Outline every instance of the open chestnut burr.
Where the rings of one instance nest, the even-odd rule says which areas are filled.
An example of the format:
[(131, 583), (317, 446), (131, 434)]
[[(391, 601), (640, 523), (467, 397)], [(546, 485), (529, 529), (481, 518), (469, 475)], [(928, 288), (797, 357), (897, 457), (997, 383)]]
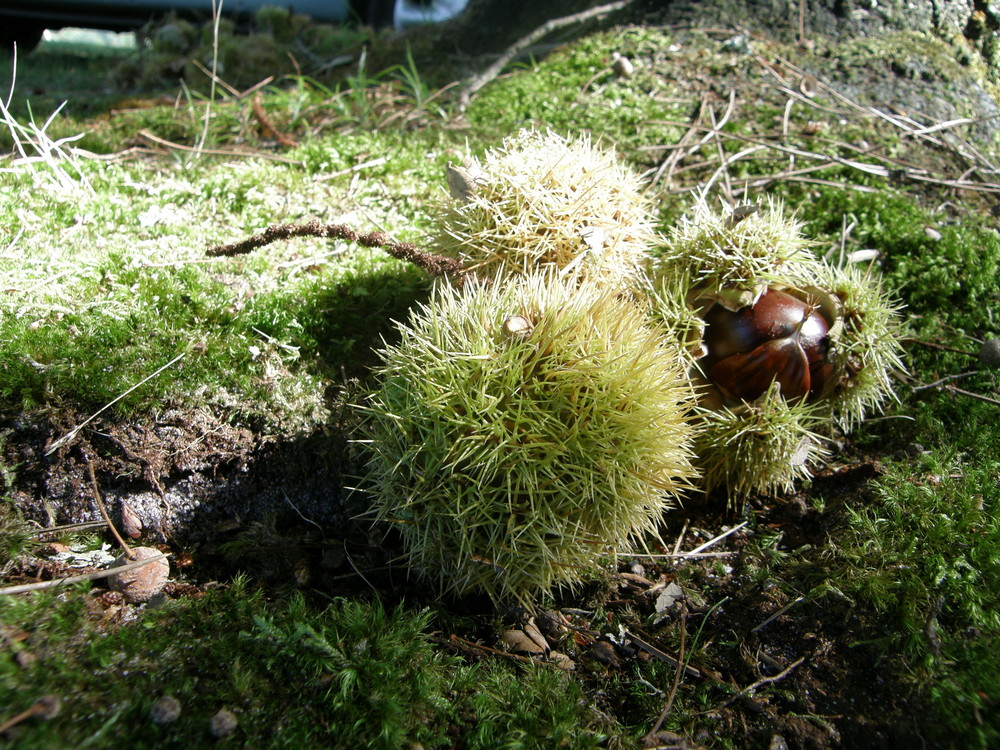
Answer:
[(833, 322), (824, 316), (820, 306), (786, 291), (769, 288), (754, 303), (732, 311), (717, 302), (704, 313), (705, 331), (703, 342), (708, 353), (698, 362), (706, 377), (726, 395), (737, 400), (752, 401), (763, 395), (775, 380), (780, 386), (782, 395), (788, 402), (818, 398), (834, 380), (834, 367), (827, 357), (830, 347), (830, 332)]

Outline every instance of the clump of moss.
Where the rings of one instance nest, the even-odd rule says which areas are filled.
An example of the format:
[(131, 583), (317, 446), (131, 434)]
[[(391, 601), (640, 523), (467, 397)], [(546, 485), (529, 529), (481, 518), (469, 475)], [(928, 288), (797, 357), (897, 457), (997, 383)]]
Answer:
[(449, 179), (454, 199), (442, 206), (431, 241), (439, 252), (464, 259), (484, 276), (523, 274), (552, 269), (568, 276), (598, 279), (619, 287), (634, 283), (640, 276), (651, 246), (656, 240), (652, 208), (637, 174), (582, 135), (570, 141), (556, 134), (525, 130), (506, 140), (499, 148), (489, 150), (482, 161), (470, 158), (463, 167), (452, 167)]
[(436, 581), (441, 590), (459, 593), (478, 588), (496, 598), (512, 597), (524, 601), (559, 584), (575, 585), (609, 551), (629, 549), (637, 537), (654, 531), (660, 515), (692, 476), (690, 442), (694, 431), (687, 421), (693, 395), (676, 349), (646, 323), (646, 315), (627, 298), (590, 281), (568, 283), (551, 274), (535, 275), (510, 283), (480, 284), (464, 291), (445, 286), (402, 327), (400, 343), (382, 352), (381, 385), (366, 405), (372, 448), (369, 472), (374, 488), (373, 513), (399, 528), (411, 566)]

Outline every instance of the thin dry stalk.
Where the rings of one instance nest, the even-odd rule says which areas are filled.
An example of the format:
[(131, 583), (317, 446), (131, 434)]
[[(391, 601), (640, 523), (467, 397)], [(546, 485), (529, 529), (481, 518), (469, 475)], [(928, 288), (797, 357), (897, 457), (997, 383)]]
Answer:
[(458, 94), (459, 109), (464, 110), (468, 105), (473, 95), (497, 77), (506, 66), (528, 47), (554, 31), (568, 26), (582, 23), (588, 20), (608, 14), (624, 8), (634, 0), (619, 0), (608, 4), (599, 6), (574, 14), (549, 20), (527, 35), (519, 39), (512, 45), (491, 65), (487, 69), (467, 83)]
[(11, 595), (52, 588), (56, 588), (86, 581), (91, 581), (118, 575), (149, 564), (169, 556), (166, 552), (161, 554), (123, 565), (99, 571), (29, 584), (0, 588), (0, 595)]
[(680, 619), (680, 641), (679, 645), (677, 663), (671, 688), (665, 705), (652, 729), (647, 733), (646, 738), (651, 738), (659, 732), (674, 703), (684, 669), (686, 638), (686, 616), (687, 608), (686, 601), (682, 601)]
[(74, 427), (61, 437), (55, 441), (46, 449), (44, 456), (49, 456), (64, 445), (74, 439), (81, 429), (106, 410), (141, 386), (161, 373), (187, 355), (185, 351), (174, 358), (106, 404), (82, 422)]
[(259, 158), (282, 162), (288, 164), (300, 164), (301, 162), (276, 154), (272, 154), (262, 151), (247, 151), (236, 149), (222, 149), (198, 148), (177, 143), (164, 139), (147, 130), (141, 130), (136, 134), (145, 141), (151, 144), (169, 149), (205, 155), (214, 155), (230, 157)]
[(93, 465), (89, 455), (85, 455), (89, 476), (94, 497), (103, 519), (122, 548), (126, 559), (132, 560), (135, 559), (134, 553), (130, 547), (119, 532), (110, 518), (100, 492)]
[[(887, 179), (903, 178), (953, 189), (1000, 194), (1000, 182), (985, 181), (976, 175), (998, 173), (994, 164), (957, 133), (955, 129), (975, 123), (971, 118), (958, 118), (937, 122), (927, 117), (921, 122), (902, 112), (892, 113), (857, 103), (783, 58), (777, 57), (777, 67), (758, 55), (757, 62), (774, 76), (779, 84), (767, 86), (787, 96), (780, 132), (773, 135), (747, 136), (725, 132), (721, 129), (735, 105), (734, 92), (730, 91), (730, 104), (721, 120), (714, 122), (714, 112), (704, 102), (693, 122), (662, 120), (657, 123), (688, 127), (685, 134), (677, 144), (643, 149), (667, 151), (668, 155), (649, 176), (652, 185), (661, 185), (664, 194), (703, 192), (720, 180), (727, 180), (732, 164), (757, 152), (766, 150), (788, 154), (788, 169), (747, 181), (741, 190), (726, 183), (724, 188), (728, 201), (745, 196), (748, 190), (761, 188), (780, 180), (839, 187), (864, 192), (873, 192), (870, 186), (840, 183), (804, 176), (835, 166), (842, 166)], [(956, 155), (968, 164), (960, 175), (936, 174), (918, 165), (870, 151), (848, 143), (813, 135), (814, 141), (832, 145), (842, 152), (859, 154), (864, 160), (831, 154), (820, 154), (789, 144), (791, 109), (797, 102), (819, 111), (840, 116), (860, 116), (879, 119), (898, 129), (903, 137), (922, 141), (933, 147)], [(707, 169), (713, 170), (708, 180), (685, 185), (674, 185), (676, 176), (686, 172), (699, 173)], [(714, 141), (716, 154), (694, 164), (680, 165), (684, 160), (700, 153), (710, 141)], [(727, 156), (721, 142), (732, 140), (748, 143), (749, 148)], [(794, 90), (784, 72), (800, 76), (800, 90)], [(821, 93), (838, 103), (834, 106), (819, 103), (814, 98)], [(707, 33), (723, 33), (722, 29), (702, 29)], [(807, 162), (805, 166), (797, 166), (800, 160)]]
[(713, 711), (718, 711), (730, 705), (745, 696), (750, 694), (762, 686), (780, 681), (786, 677), (806, 660), (804, 656), (795, 661), (786, 668), (774, 676), (763, 678), (744, 688), (715, 708)]
[(744, 521), (736, 526), (718, 535), (687, 553), (687, 555), (695, 555), (702, 552), (728, 536), (740, 530), (746, 526), (748, 522)]

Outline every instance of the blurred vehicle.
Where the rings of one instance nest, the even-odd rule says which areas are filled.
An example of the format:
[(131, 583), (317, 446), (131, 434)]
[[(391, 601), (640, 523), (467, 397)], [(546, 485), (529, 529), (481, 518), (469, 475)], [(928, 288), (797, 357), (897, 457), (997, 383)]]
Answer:
[(221, 13), (239, 23), (249, 22), (255, 12), (265, 6), (287, 7), (293, 12), (310, 16), (318, 22), (336, 24), (354, 21), (378, 27), (394, 26), (401, 28), (418, 23), (444, 20), (461, 11), (469, 0), (220, 0), (139, 0), (0, 0), (0, 45), (10, 50), (16, 42), (19, 53), (26, 53), (37, 45), (46, 29), (77, 27), (124, 31), (142, 28), (152, 20), (172, 13), (184, 18), (207, 20), (213, 17), (213, 5), (221, 6)]

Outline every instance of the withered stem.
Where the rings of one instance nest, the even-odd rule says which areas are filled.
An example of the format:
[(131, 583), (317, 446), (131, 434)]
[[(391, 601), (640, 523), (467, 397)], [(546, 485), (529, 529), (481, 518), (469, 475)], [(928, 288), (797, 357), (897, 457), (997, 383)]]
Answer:
[(378, 231), (361, 233), (343, 224), (325, 224), (318, 221), (311, 221), (305, 223), (272, 225), (261, 233), (235, 243), (216, 246), (206, 252), (211, 256), (233, 256), (247, 253), (278, 241), (307, 236), (342, 240), (373, 248), (381, 248), (394, 257), (414, 264), (429, 274), (451, 276), (461, 279), (468, 271), (459, 260), (423, 251), (412, 243), (395, 241), (388, 234)]

